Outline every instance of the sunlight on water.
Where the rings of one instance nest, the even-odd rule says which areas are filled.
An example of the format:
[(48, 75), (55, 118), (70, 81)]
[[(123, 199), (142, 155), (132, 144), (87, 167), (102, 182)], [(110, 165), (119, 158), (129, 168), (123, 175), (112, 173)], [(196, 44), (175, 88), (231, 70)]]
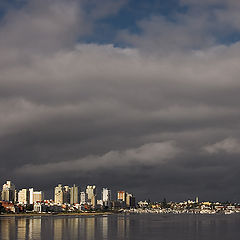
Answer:
[(28, 217), (0, 217), (0, 240), (63, 240), (73, 240), (77, 239), (84, 240), (123, 240), (127, 239), (132, 240), (141, 240), (145, 239), (152, 240), (182, 240), (215, 240), (238, 239), (240, 232), (239, 228), (240, 224), (240, 215), (236, 214), (230, 216), (222, 215), (156, 215), (151, 214), (145, 215), (117, 215), (84, 217), (56, 216)]

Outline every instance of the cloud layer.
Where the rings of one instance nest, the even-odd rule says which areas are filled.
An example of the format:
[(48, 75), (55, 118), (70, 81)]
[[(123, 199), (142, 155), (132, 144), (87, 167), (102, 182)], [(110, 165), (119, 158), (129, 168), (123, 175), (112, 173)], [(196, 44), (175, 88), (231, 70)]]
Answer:
[[(195, 13), (196, 1), (179, 1), (190, 9), (185, 13), (174, 13), (172, 19), (155, 14), (136, 23), (141, 31), (137, 34), (125, 29), (116, 33), (116, 38), (112, 44), (89, 43), (78, 41), (82, 37), (93, 34), (100, 20), (117, 13), (129, 3), (105, 0), (100, 5), (98, 1), (41, 1), (35, 0), (28, 2), (20, 8), (9, 10), (1, 20), (0, 31), (0, 153), (1, 165), (0, 172), (3, 180), (12, 179), (19, 188), (29, 184), (29, 177), (33, 186), (48, 191), (57, 183), (83, 185), (90, 183), (109, 187), (115, 190), (122, 188), (132, 191), (140, 198), (150, 197), (156, 200), (167, 197), (177, 200), (198, 195), (203, 198), (225, 200), (239, 200), (240, 196), (236, 184), (239, 180), (239, 128), (239, 78), (240, 44), (237, 40), (227, 45), (219, 40), (226, 28), (220, 28), (221, 22), (230, 27), (237, 34), (238, 25), (232, 15), (236, 2), (232, 0), (220, 10), (214, 1), (202, 1), (201, 10), (209, 6), (209, 10)], [(115, 42), (126, 42), (125, 47), (116, 47)], [(213, 23), (208, 19), (211, 12), (215, 13)], [(225, 188), (226, 195), (222, 196), (222, 188)]]

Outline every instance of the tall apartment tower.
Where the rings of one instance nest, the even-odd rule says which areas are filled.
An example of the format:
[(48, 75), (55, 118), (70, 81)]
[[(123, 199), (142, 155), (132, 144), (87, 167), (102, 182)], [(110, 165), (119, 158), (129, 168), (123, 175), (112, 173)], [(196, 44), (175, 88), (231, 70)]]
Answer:
[(85, 204), (86, 202), (86, 196), (85, 192), (80, 192), (80, 204)]
[(31, 187), (29, 190), (29, 204), (33, 204), (37, 202), (40, 202), (44, 200), (44, 193), (41, 191), (34, 191), (33, 187), (32, 189)]
[(11, 181), (7, 181), (3, 186), (2, 193), (2, 200), (5, 201), (14, 202), (16, 197), (15, 196), (15, 186)]
[(92, 186), (88, 185), (86, 189), (86, 193), (88, 202), (90, 201), (91, 204), (94, 209), (96, 205), (96, 186), (94, 185)]
[(74, 183), (73, 187), (70, 188), (70, 204), (75, 204), (79, 203), (78, 196), (78, 188)]
[(90, 199), (94, 196), (96, 196), (96, 186), (94, 185), (92, 186), (88, 185), (86, 189), (87, 199), (90, 200), (92, 200)]
[(65, 203), (69, 204), (70, 202), (70, 187), (68, 186), (64, 186), (63, 189), (63, 203)]
[(21, 189), (18, 193), (18, 203), (23, 204), (28, 204), (29, 202), (29, 193), (28, 189)]
[(126, 206), (129, 207), (135, 207), (135, 197), (131, 194), (130, 193), (126, 193)]
[(102, 196), (103, 206), (108, 207), (110, 207), (111, 197), (111, 191), (109, 189), (105, 188), (103, 188), (102, 192)]
[(33, 194), (33, 203), (40, 202), (44, 200), (44, 193), (41, 191), (34, 191)]
[(57, 204), (63, 204), (63, 194), (64, 196), (63, 192), (63, 188), (61, 184), (57, 184), (59, 185), (56, 187), (55, 186), (54, 193), (54, 202)]
[(117, 194), (117, 200), (120, 201), (125, 202), (126, 200), (126, 192), (124, 191), (118, 191)]

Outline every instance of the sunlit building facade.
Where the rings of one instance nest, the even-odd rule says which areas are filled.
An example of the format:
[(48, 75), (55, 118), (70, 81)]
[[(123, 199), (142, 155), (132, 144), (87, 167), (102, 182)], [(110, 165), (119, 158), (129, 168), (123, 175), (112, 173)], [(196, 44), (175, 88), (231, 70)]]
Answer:
[(16, 198), (16, 196), (15, 185), (10, 181), (8, 181), (3, 185), (2, 192), (1, 196), (3, 201), (14, 202), (15, 202)]

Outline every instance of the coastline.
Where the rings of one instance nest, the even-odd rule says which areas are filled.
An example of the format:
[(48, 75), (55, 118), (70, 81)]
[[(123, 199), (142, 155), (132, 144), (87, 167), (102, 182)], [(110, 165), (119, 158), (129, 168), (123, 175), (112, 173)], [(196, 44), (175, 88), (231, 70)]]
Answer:
[(80, 213), (12, 213), (0, 214), (0, 218), (3, 217), (28, 217), (45, 216), (52, 216), (50, 217), (57, 216), (85, 216), (106, 215), (116, 214), (118, 212), (84, 212)]

